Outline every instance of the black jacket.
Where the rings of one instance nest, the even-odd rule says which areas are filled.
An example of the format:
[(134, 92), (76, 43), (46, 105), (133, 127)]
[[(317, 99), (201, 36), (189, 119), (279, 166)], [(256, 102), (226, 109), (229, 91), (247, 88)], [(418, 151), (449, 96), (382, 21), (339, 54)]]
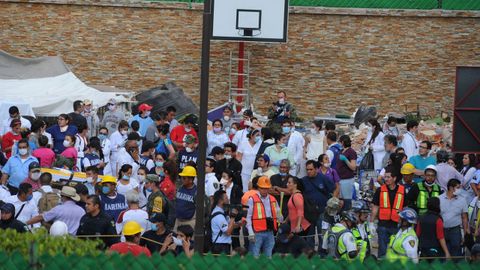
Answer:
[(216, 162), (215, 167), (215, 175), (219, 181), (222, 177), (222, 174), (227, 168), (233, 172), (233, 183), (241, 187), (242, 187), (242, 177), (241, 179), (242, 164), (237, 160), (233, 158), (229, 160), (228, 161), (228, 167), (227, 164), (227, 160), (225, 159)]
[[(89, 214), (86, 214), (81, 218), (79, 227), (77, 231), (77, 235), (107, 235), (105, 236), (117, 235), (115, 223), (114, 219), (109, 215), (101, 211), (98, 215), (94, 217)], [(114, 244), (120, 242), (120, 237), (103, 237), (101, 239), (107, 247), (109, 247)]]
[(22, 222), (15, 219), (14, 218), (12, 214), (12, 217), (8, 220), (0, 220), (0, 229), (6, 230), (7, 229), (13, 229), (20, 233), (23, 233), (28, 231), (28, 229), (27, 225)]

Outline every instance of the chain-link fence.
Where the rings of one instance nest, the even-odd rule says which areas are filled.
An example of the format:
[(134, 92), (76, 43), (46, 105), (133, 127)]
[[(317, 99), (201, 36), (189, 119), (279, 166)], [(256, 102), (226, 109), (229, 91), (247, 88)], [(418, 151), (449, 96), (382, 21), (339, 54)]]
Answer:
[[(480, 0), (289, 0), (290, 6), (313, 6), (326, 7), (349, 8), (361, 8), (384, 9), (435, 9), (458, 10), (480, 10)], [(152, 2), (175, 2), (198, 3), (203, 3), (203, 0), (148, 0)]]

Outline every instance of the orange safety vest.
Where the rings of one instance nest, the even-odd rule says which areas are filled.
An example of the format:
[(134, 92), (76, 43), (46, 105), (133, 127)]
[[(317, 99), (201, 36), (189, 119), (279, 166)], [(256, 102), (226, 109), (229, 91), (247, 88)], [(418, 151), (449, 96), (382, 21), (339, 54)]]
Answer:
[[(253, 206), (252, 225), (254, 232), (262, 232), (268, 230), (267, 225), (267, 218), (264, 205), (260, 198), (259, 194), (255, 194), (252, 198), (253, 200)], [(278, 229), (276, 207), (276, 201), (275, 196), (269, 195), (271, 206), (271, 214), (273, 220), (274, 230), (277, 231)]]
[(393, 205), (391, 204), (389, 198), (388, 189), (385, 184), (381, 186), (380, 194), (379, 213), (379, 220), (387, 220), (385, 221), (391, 220), (397, 222), (399, 221), (399, 217), (398, 212), (402, 210), (404, 202), (405, 196), (405, 189), (403, 185), (399, 185), (395, 198)]

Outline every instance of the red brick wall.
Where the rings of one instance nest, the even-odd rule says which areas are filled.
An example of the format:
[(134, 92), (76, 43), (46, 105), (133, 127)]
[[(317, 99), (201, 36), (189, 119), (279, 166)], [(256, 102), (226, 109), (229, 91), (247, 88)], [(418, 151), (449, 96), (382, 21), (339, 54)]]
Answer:
[[(350, 114), (359, 104), (377, 105), (382, 113), (388, 111), (403, 111), (405, 105), (419, 104), (424, 112), (433, 113), (452, 108), (456, 65), (480, 65), (480, 12), (375, 10), (353, 9), (291, 8), (288, 44), (247, 44), (246, 48), (251, 54), (251, 86), (254, 106), (263, 114), (272, 101), (276, 90), (286, 90), (291, 101), (297, 105), (300, 115), (306, 118), (329, 112)], [(144, 3), (136, 1), (49, 1), (0, 1), (0, 48), (12, 54), (24, 57), (33, 57), (45, 55), (61, 55), (78, 77), (90, 84), (101, 84), (140, 91), (174, 80), (195, 102), (199, 101), (202, 6), (173, 3)], [(227, 100), (229, 51), (237, 49), (237, 43), (213, 41), (211, 51), (210, 106), (214, 107)]]

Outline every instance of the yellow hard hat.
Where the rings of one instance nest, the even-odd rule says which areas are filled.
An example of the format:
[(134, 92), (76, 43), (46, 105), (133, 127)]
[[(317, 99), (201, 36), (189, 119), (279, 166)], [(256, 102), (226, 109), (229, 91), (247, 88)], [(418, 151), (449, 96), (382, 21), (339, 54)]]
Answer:
[(263, 176), (258, 179), (258, 184), (256, 185), (260, 188), (263, 188), (268, 189), (272, 187), (270, 180), (267, 176)]
[(185, 166), (182, 171), (183, 172), (179, 173), (179, 176), (191, 177), (195, 177), (197, 176), (196, 169), (194, 167), (190, 166)]
[(104, 175), (102, 178), (102, 182), (101, 180), (100, 184), (109, 183), (117, 184), (117, 180), (114, 176), (108, 175)]
[(142, 232), (143, 230), (143, 229), (140, 225), (140, 224), (135, 221), (128, 221), (124, 226), (122, 231), (123, 235), (128, 236), (135, 235)]
[(402, 167), (401, 170), (401, 174), (406, 175), (413, 174), (415, 172), (415, 168), (413, 164), (409, 163), (405, 163)]

